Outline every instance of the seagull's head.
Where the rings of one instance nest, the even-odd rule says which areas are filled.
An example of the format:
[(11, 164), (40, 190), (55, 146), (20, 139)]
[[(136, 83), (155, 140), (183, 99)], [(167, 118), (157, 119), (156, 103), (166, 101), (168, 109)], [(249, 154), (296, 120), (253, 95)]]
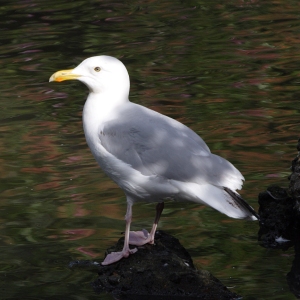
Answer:
[(116, 93), (128, 96), (130, 84), (129, 77), (127, 70), (123, 63), (114, 57), (102, 55), (88, 58), (81, 62), (76, 68), (68, 70), (64, 70), (58, 71), (51, 76), (49, 80), (50, 82), (53, 81), (59, 82), (67, 80), (74, 80), (76, 79), (84, 83), (89, 89), (90, 93)]

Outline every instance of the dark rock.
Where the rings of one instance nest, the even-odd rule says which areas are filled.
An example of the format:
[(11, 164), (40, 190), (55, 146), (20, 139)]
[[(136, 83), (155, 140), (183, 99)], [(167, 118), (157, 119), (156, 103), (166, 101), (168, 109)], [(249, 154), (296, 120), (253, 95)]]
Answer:
[[(288, 190), (277, 186), (268, 187), (267, 191), (259, 194), (259, 200), (260, 229), (258, 234), (258, 238), (261, 243), (261, 245), (267, 248), (276, 248), (285, 250), (294, 245), (299, 239), (299, 235), (300, 229), (299, 225), (300, 211), (300, 155), (298, 152), (298, 156), (292, 161), (292, 165), (291, 167), (292, 173), (289, 177), (290, 182)], [(298, 142), (297, 148), (300, 152), (300, 138)]]
[[(264, 192), (259, 195), (259, 202), (260, 206), (259, 210), (260, 218), (260, 229), (258, 235), (261, 245), (267, 248), (277, 248), (285, 250), (292, 246), (295, 248), (295, 258), (292, 265), (291, 270), (287, 275), (287, 279), (290, 289), (298, 299), (300, 296), (300, 152), (292, 162), (291, 169), (292, 173), (289, 177), (290, 182), (288, 190), (276, 186), (270, 187)], [(278, 242), (279, 236), (289, 241)], [(300, 140), (298, 140), (297, 150), (300, 151)]]
[[(154, 245), (146, 245), (139, 247), (137, 252), (129, 257), (111, 265), (99, 267), (99, 277), (93, 284), (94, 289), (99, 292), (104, 291), (111, 293), (119, 299), (203, 299), (215, 300), (238, 299), (241, 297), (230, 291), (217, 279), (212, 276), (209, 272), (196, 269), (190, 256), (177, 239), (161, 231), (157, 231)], [(108, 250), (108, 252), (117, 251), (121, 251), (125, 239), (121, 238), (116, 245)]]
[[(270, 186), (266, 191), (259, 194), (259, 201), (260, 229), (258, 234), (258, 238), (262, 246), (269, 248), (283, 249), (285, 250), (294, 245), (294, 236), (295, 214), (295, 200), (287, 194), (287, 190), (277, 186)], [(282, 241), (286, 240), (286, 242)]]
[[(292, 173), (289, 177), (290, 182), (289, 191), (289, 192), (298, 203), (298, 210), (299, 212), (300, 193), (300, 154), (298, 154), (298, 156), (292, 161), (292, 165), (291, 167)], [(299, 138), (297, 148), (299, 152), (300, 150), (300, 140)]]
[[(297, 157), (292, 161), (292, 168), (291, 166), (292, 173), (289, 178), (290, 180), (289, 192), (295, 201), (295, 208), (294, 206), (295, 214), (294, 238), (295, 244), (295, 257), (292, 266), (291, 271), (287, 275), (287, 280), (291, 290), (297, 298), (300, 298), (300, 152), (299, 152)], [(300, 138), (298, 141), (297, 150), (300, 151), (300, 142)]]

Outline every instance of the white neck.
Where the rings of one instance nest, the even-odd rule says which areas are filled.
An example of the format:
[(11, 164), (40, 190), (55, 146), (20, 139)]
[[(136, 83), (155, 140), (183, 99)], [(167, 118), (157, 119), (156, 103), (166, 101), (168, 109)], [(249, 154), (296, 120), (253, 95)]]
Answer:
[(97, 137), (99, 132), (101, 125), (110, 120), (114, 119), (117, 116), (114, 112), (115, 108), (119, 106), (124, 104), (129, 103), (128, 97), (120, 97), (120, 93), (107, 93), (91, 93), (89, 94), (83, 109), (83, 116), (82, 114), (83, 121), (83, 125), (86, 138), (94, 133)]

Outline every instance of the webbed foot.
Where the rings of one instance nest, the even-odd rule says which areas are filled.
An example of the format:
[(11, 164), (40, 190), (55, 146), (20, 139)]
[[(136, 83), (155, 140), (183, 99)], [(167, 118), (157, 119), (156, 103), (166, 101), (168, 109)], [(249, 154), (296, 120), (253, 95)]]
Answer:
[(126, 258), (131, 254), (133, 254), (138, 251), (137, 250), (136, 248), (132, 249), (131, 249), (127, 248), (129, 249), (124, 249), (120, 252), (112, 252), (106, 256), (104, 260), (101, 264), (105, 266), (116, 262), (122, 259), (122, 258)]
[(154, 242), (154, 238), (147, 230), (143, 229), (142, 231), (130, 231), (129, 236), (129, 244), (137, 246), (141, 246), (148, 243), (153, 244)]

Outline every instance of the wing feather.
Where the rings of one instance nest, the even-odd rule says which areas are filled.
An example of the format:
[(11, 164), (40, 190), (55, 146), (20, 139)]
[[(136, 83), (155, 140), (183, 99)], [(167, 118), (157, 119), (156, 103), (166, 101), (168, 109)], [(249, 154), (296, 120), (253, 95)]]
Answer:
[(221, 186), (226, 186), (234, 190), (240, 188), (242, 184), (243, 177), (239, 171), (230, 163), (226, 160), (211, 153), (208, 147), (202, 139), (193, 131), (184, 125), (175, 120), (141, 106), (133, 103), (130, 103), (118, 112), (116, 118), (105, 123), (100, 130), (99, 136), (102, 146), (109, 152), (120, 160), (130, 165), (135, 169), (145, 175), (157, 175), (167, 179), (177, 180), (182, 182), (209, 183)]

